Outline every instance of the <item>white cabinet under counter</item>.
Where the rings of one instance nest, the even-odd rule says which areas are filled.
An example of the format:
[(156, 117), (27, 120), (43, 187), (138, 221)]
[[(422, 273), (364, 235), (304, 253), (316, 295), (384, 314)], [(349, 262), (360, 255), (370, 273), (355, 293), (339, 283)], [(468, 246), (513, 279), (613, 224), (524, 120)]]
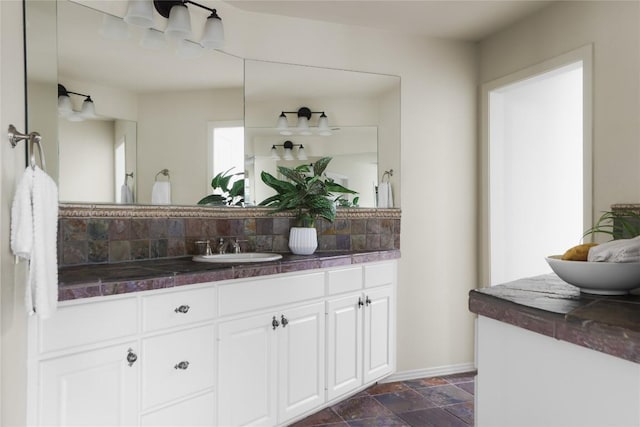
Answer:
[(197, 284), (118, 295), (80, 299), (62, 303), (53, 319), (31, 322), (29, 368), (32, 372), (29, 390), (28, 408), (31, 424), (44, 426), (91, 425), (241, 426), (245, 425), (282, 426), (292, 423), (360, 390), (392, 373), (395, 368), (395, 298), (397, 261), (375, 262)]

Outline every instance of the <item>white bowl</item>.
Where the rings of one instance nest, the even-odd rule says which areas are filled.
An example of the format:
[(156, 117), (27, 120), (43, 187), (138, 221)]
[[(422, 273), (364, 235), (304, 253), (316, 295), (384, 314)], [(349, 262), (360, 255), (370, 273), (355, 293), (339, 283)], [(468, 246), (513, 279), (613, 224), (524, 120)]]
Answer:
[(600, 262), (574, 261), (561, 260), (561, 255), (556, 255), (545, 258), (547, 262), (555, 273), (562, 279), (568, 283), (573, 285), (579, 287), (582, 292), (601, 295), (620, 295), (627, 294), (631, 289), (640, 288), (640, 263), (622, 263)]

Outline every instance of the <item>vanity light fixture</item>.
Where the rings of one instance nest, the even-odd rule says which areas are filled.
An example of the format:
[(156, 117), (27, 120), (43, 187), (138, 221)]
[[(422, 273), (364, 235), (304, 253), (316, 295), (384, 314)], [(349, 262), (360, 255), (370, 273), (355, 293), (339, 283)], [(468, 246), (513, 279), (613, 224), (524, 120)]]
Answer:
[[(90, 95), (69, 91), (62, 85), (58, 83), (58, 110), (59, 116), (63, 117), (71, 121), (81, 121), (85, 119), (96, 119), (98, 116), (95, 111), (95, 105)], [(74, 111), (70, 95), (72, 94), (85, 97), (80, 111)]]
[[(293, 160), (296, 158), (299, 160), (307, 160), (308, 158), (302, 144), (295, 144), (290, 141), (286, 141), (282, 144), (274, 144), (270, 150), (271, 154), (271, 158), (274, 160)], [(281, 158), (276, 147), (284, 147), (284, 152)], [(299, 147), (296, 155), (294, 159), (293, 152), (294, 147)]]
[(190, 14), (187, 5), (190, 4), (209, 11), (210, 15), (207, 17), (202, 35), (199, 44), (203, 47), (211, 49), (219, 49), (223, 47), (224, 43), (224, 31), (222, 21), (216, 10), (205, 6), (190, 0), (153, 0), (153, 4), (158, 13), (169, 20), (165, 32), (167, 37), (179, 40), (189, 38), (192, 34)]
[[(192, 36), (191, 16), (187, 5), (190, 4), (206, 10), (210, 13), (205, 22), (201, 37), (198, 43), (201, 47), (209, 49), (221, 49), (224, 45), (224, 31), (222, 21), (216, 10), (190, 0), (129, 0), (127, 12), (123, 19), (125, 23), (152, 31), (162, 32), (154, 29), (154, 9), (162, 16), (169, 20), (163, 34), (168, 38), (179, 42), (188, 39)], [(145, 38), (141, 43), (146, 47)], [(152, 42), (155, 48), (158, 44)], [(151, 38), (157, 34), (151, 34)]]
[[(312, 135), (315, 129), (320, 136), (328, 136), (332, 134), (330, 127), (329, 129), (328, 118), (324, 111), (312, 111), (307, 107), (302, 107), (296, 111), (282, 111), (278, 119), (276, 127), (281, 135), (291, 135), (294, 133), (289, 126), (287, 114), (297, 114), (297, 121), (295, 129), (298, 134), (303, 135)], [(313, 114), (320, 114), (317, 125), (317, 128), (310, 127), (309, 122)]]

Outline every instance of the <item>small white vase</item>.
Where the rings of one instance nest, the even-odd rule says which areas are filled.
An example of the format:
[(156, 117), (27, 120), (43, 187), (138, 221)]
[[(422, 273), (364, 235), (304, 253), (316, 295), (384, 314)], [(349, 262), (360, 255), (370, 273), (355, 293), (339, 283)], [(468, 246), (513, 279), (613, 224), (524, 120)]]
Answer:
[(317, 230), (313, 227), (292, 227), (290, 230), (289, 240), (288, 244), (292, 253), (298, 255), (310, 255), (314, 253), (317, 247)]

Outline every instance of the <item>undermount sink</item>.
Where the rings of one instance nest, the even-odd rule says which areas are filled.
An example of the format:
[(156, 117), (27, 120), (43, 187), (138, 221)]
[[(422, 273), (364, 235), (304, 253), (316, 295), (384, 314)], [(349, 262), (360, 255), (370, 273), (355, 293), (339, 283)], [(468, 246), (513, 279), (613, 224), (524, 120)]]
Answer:
[(278, 260), (282, 258), (282, 254), (271, 253), (249, 252), (244, 253), (215, 254), (211, 255), (198, 255), (193, 257), (193, 261), (199, 262), (220, 263), (250, 263), (272, 261)]

